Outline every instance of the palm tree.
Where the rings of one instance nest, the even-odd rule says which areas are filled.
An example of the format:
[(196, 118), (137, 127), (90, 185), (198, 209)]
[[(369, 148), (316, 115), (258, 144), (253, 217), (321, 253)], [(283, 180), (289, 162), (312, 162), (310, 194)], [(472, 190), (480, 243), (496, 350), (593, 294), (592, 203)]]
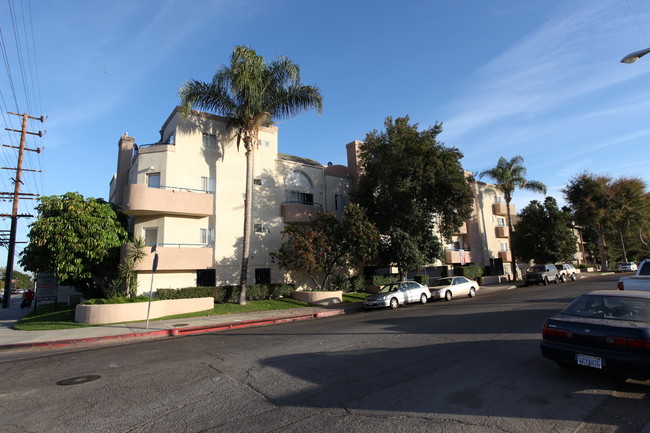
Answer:
[[(513, 232), (510, 207), (513, 194), (516, 189), (523, 189), (546, 194), (546, 186), (542, 183), (538, 181), (528, 180), (525, 178), (527, 171), (523, 164), (524, 158), (518, 155), (509, 160), (500, 157), (496, 167), (482, 171), (477, 175), (481, 178), (487, 176), (495, 181), (495, 186), (503, 192), (507, 211), (507, 222), (509, 234)], [(508, 247), (512, 255), (512, 271), (515, 278), (517, 278), (517, 269), (515, 253), (512, 249), (510, 236), (508, 238)]]
[(235, 46), (229, 66), (222, 65), (214, 75), (211, 82), (204, 82), (192, 79), (185, 82), (179, 90), (183, 114), (188, 117), (193, 108), (209, 111), (228, 117), (228, 128), (236, 134), (238, 148), (243, 142), (246, 159), (246, 181), (242, 259), (240, 279), (240, 304), (246, 304), (246, 289), (250, 244), (254, 152), (258, 145), (258, 132), (260, 127), (269, 126), (275, 121), (288, 118), (303, 111), (314, 108), (320, 113), (322, 109), (322, 97), (317, 87), (300, 84), (300, 68), (286, 57), (280, 57), (267, 64), (264, 58), (256, 54), (254, 50), (245, 46)]

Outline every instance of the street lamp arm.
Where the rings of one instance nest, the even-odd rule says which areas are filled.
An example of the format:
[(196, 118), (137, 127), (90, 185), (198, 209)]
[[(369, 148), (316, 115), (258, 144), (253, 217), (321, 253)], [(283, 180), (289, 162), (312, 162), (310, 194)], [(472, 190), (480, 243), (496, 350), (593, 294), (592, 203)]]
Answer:
[(629, 64), (634, 62), (643, 56), (649, 53), (650, 53), (650, 48), (647, 48), (642, 50), (636, 51), (625, 56), (620, 62), (623, 63)]

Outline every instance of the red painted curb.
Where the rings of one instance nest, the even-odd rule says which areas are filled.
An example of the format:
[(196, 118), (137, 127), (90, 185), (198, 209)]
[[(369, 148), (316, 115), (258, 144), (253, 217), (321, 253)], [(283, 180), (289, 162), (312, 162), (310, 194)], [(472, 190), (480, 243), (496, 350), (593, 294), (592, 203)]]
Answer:
[(208, 332), (215, 332), (285, 323), (306, 320), (332, 317), (345, 314), (345, 310), (332, 310), (330, 311), (275, 318), (236, 322), (219, 325), (210, 325), (151, 331), (149, 332), (130, 333), (111, 336), (93, 337), (77, 339), (59, 340), (40, 342), (0, 345), (0, 350), (25, 349), (33, 348), (60, 347), (76, 344), (131, 338), (146, 337), (191, 335)]

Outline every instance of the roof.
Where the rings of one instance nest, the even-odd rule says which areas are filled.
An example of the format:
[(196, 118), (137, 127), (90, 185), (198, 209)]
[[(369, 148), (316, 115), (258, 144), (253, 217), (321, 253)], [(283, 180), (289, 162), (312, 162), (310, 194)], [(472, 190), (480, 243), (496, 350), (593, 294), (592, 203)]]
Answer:
[(314, 160), (307, 158), (290, 155), (282, 153), (278, 153), (278, 158), (285, 161), (292, 162), (304, 165), (311, 166), (318, 168), (323, 168), (324, 166), (320, 163)]

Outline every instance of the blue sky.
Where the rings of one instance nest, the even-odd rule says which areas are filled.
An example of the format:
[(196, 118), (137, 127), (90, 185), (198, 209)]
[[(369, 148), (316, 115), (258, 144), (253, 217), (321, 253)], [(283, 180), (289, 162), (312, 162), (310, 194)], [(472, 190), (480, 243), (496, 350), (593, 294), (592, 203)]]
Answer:
[[(27, 147), (44, 149), (40, 154), (28, 152), (24, 167), (43, 171), (24, 174), (22, 192), (51, 196), (75, 190), (88, 197), (108, 198), (109, 182), (116, 168), (117, 141), (127, 131), (140, 145), (157, 141), (160, 127), (179, 100), (177, 90), (189, 78), (209, 80), (220, 65), (226, 64), (235, 45), (248, 45), (269, 60), (284, 54), (301, 66), (303, 83), (320, 87), (324, 100), (323, 114), (307, 113), (279, 123), (279, 151), (327, 162), (346, 164), (344, 144), (382, 127), (386, 116), (408, 116), (423, 128), (443, 122), (441, 141), (462, 151), (464, 168), (474, 173), (494, 166), (499, 157), (524, 156), (529, 178), (546, 183), (550, 194), (562, 201), (561, 189), (573, 176), (585, 171), (614, 176), (639, 176), (650, 184), (650, 55), (631, 65), (618, 63), (625, 54), (650, 46), (650, 2), (643, 0), (534, 0), (324, 1), (113, 0), (109, 2), (70, 0), (10, 0), (0, 5), (3, 65), (0, 69), (1, 144), (18, 145), (18, 135), (3, 128), (20, 129), (20, 119), (5, 111), (49, 116), (45, 123), (30, 122), (30, 130), (47, 130), (43, 138), (30, 137)], [(541, 195), (520, 191), (514, 195), (518, 210)], [(1, 148), (2, 167), (16, 167), (16, 151)], [(12, 171), (1, 170), (2, 191), (13, 191)], [(17, 240), (26, 241), (30, 219), (21, 218)], [(23, 200), (19, 213), (33, 213), (33, 201)], [(1, 202), (2, 214), (11, 213), (11, 202)], [(0, 267), (6, 264), (6, 248), (0, 248)], [(1, 218), (0, 230), (9, 230), (9, 218)]]

